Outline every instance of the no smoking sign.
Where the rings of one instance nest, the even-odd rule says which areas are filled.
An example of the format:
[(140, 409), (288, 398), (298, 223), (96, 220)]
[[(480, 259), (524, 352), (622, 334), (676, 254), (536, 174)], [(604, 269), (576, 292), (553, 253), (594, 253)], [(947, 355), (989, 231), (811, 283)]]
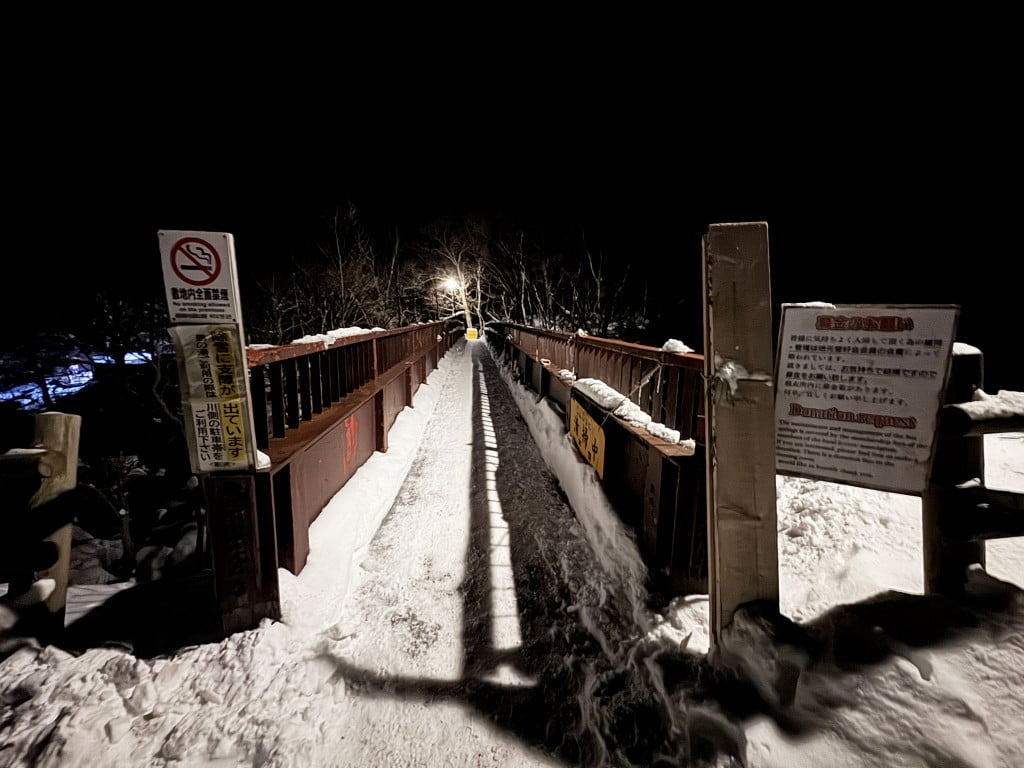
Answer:
[(159, 236), (167, 300), (172, 323), (238, 322), (241, 316), (235, 272), (234, 237), (229, 233), (159, 230)]
[(214, 246), (202, 239), (195, 237), (186, 237), (175, 242), (171, 249), (171, 266), (175, 274), (183, 281), (191, 285), (202, 286), (211, 284), (219, 276), (221, 269), (221, 258)]

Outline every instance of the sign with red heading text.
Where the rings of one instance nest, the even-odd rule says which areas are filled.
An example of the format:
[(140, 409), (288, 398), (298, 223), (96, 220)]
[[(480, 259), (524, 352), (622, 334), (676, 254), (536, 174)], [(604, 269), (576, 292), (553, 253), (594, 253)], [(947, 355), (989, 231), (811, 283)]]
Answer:
[(838, 305), (816, 304), (783, 304), (776, 369), (776, 464), (777, 472), (889, 491), (919, 495), (924, 492), (930, 471), (936, 422), (947, 379), (959, 310), (956, 306), (882, 305)]

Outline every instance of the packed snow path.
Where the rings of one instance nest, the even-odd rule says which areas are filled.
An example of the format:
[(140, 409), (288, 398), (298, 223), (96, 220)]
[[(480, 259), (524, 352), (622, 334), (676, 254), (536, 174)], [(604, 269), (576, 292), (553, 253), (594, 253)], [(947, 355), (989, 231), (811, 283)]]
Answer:
[[(78, 655), (21, 643), (6, 632), (9, 615), (0, 610), (0, 768), (186, 767), (281, 768), (432, 766), (700, 766), (761, 768), (991, 766), (1024, 766), (1024, 576), (1024, 538), (989, 543), (987, 571), (972, 569), (964, 600), (921, 595), (920, 502), (912, 497), (778, 476), (781, 618), (740, 612), (709, 665), (707, 595), (678, 596), (668, 605), (647, 593), (635, 543), (609, 506), (594, 472), (573, 450), (559, 414), (496, 367), (483, 341), (453, 347), (392, 428), (390, 450), (375, 454), (331, 501), (310, 528), (311, 556), (299, 577), (280, 570), (283, 620), (157, 658), (137, 657), (122, 647), (95, 647)], [(1022, 489), (1022, 435), (986, 437), (986, 465), (996, 487)]]
[[(334, 668), (333, 679), (353, 693), (338, 704), (338, 740), (344, 740), (353, 765), (554, 765), (553, 754), (574, 763), (609, 764), (628, 754), (638, 764), (653, 764), (654, 748), (671, 747), (671, 722), (623, 682), (629, 649), (644, 634), (633, 621), (634, 608), (618, 562), (599, 562), (535, 445), (484, 343), (471, 342), (452, 352), (458, 363), (450, 368), (421, 449), (397, 499), (368, 550), (336, 639), (324, 643), (323, 656)], [(607, 711), (599, 711), (595, 693), (613, 680), (619, 690)], [(638, 562), (625, 564), (633, 578), (643, 578)], [(457, 467), (470, 467), (469, 485)]]
[[(357, 475), (311, 527), (311, 559), (299, 578), (281, 571), (283, 620), (154, 660), (135, 658), (122, 648), (94, 648), (76, 658), (56, 648), (23, 648), (2, 662), (4, 715), (0, 722), (0, 766), (257, 766), (264, 768), (343, 766), (513, 766), (684, 764), (677, 706), (666, 706), (645, 630), (644, 569), (626, 530), (605, 507), (573, 511), (547, 467), (485, 343), (463, 341), (450, 351), (428, 386), (439, 389), (419, 450), (387, 515), (344, 501), (376, 499), (379, 494), (354, 487), (380, 477), (369, 471)], [(338, 531), (380, 522), (365, 551), (356, 551)], [(566, 440), (559, 420), (552, 415), (551, 440)]]

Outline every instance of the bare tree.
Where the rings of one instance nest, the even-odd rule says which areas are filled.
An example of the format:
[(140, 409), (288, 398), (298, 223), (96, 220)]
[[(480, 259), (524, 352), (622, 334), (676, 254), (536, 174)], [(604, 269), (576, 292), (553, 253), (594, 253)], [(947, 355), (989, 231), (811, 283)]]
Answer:
[(317, 291), (326, 298), (329, 318), (342, 325), (357, 324), (373, 327), (397, 327), (411, 321), (413, 314), (407, 310), (403, 286), (403, 244), (398, 228), (392, 228), (384, 238), (383, 246), (378, 248), (363, 226), (355, 205), (350, 202), (343, 214), (336, 211), (331, 218), (331, 237), (327, 246), (321, 245), (321, 252), (329, 258), (334, 268), (334, 275), (317, 274)]
[[(582, 231), (574, 239), (544, 240), (544, 233), (516, 231), (494, 238), (488, 221), (477, 218), (435, 221), (407, 242), (397, 227), (370, 235), (355, 205), (349, 202), (326, 215), (324, 228), (307, 253), (294, 255), (287, 273), (274, 275), (260, 284), (261, 308), (257, 322), (246, 322), (255, 337), (258, 332), (274, 343), (351, 325), (391, 328), (449, 314), (441, 311), (444, 304), (454, 304), (467, 326), (482, 328), (488, 320), (511, 321), (565, 331), (581, 329), (596, 335), (617, 336), (642, 324), (644, 302), (633, 289), (629, 265), (591, 247)], [(453, 288), (444, 289), (446, 279)]]
[(355, 204), (348, 203), (328, 213), (325, 219), (326, 226), (309, 241), (309, 247), (303, 252), (294, 253), (286, 269), (268, 273), (253, 283), (260, 301), (247, 314), (246, 322), (250, 337), (271, 343), (285, 343), (304, 336), (344, 327), (395, 327), (417, 320), (421, 307), (409, 304), (405, 284), (402, 240), (396, 228), (385, 236), (380, 250), (364, 227)]
[(486, 290), (491, 267), (490, 246), (486, 225), (477, 219), (455, 224), (448, 222), (440, 222), (429, 227), (419, 247), (420, 254), (427, 264), (438, 270), (437, 278), (453, 281), (455, 298), (464, 316), (467, 328), (478, 327), (482, 330), (484, 322), (485, 306), (491, 298)]
[(494, 265), (492, 276), (498, 285), (504, 319), (553, 330), (563, 330), (572, 325), (571, 302), (565, 301), (573, 283), (572, 276), (565, 268), (563, 255), (558, 252), (546, 252), (538, 245), (527, 240), (525, 233), (517, 231), (512, 236), (496, 241), (496, 249), (501, 256), (500, 263)]
[[(63, 333), (43, 328), (26, 326), (21, 337), (14, 340), (0, 355), (0, 390), (13, 399), (25, 410), (35, 410), (40, 406), (45, 410), (53, 409), (60, 389), (66, 382), (69, 375), (79, 367), (91, 371), (94, 360), (88, 350), (74, 334)], [(38, 399), (30, 389), (30, 384), (38, 391)]]

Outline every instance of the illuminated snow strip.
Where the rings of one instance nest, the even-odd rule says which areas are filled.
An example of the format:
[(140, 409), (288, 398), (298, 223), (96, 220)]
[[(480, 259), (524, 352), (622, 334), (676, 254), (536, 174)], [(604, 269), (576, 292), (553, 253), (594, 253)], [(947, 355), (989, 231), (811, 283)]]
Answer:
[(491, 419), (487, 387), (481, 370), (480, 374), (481, 412), (484, 440), (485, 477), (489, 516), (490, 534), (489, 554), (491, 585), (492, 646), (495, 651), (509, 651), (520, 647), (522, 641), (519, 623), (519, 615), (510, 552), (510, 540), (508, 527), (504, 517), (497, 488), (496, 472), (500, 462), (496, 437)]

